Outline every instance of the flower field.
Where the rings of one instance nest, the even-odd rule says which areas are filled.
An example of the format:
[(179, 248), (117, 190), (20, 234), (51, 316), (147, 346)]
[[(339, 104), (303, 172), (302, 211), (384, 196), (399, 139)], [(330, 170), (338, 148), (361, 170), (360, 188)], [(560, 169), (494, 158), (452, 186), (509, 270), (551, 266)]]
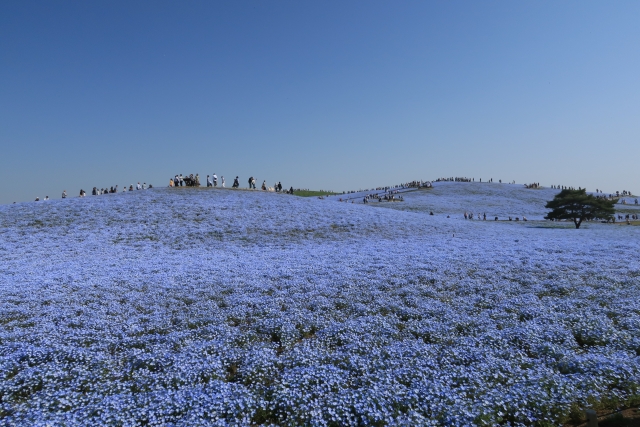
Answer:
[(494, 188), (455, 183), (406, 194), (404, 203), (387, 203), (393, 209), (270, 193), (213, 189), (157, 189), (91, 197), (0, 206), (0, 425), (33, 426), (144, 426), (277, 425), (291, 426), (474, 425), (547, 426), (563, 424), (573, 411), (595, 404), (615, 405), (638, 401), (640, 378), (640, 227), (587, 223), (578, 231), (570, 224), (542, 222), (498, 222), (460, 219), (464, 210), (541, 219), (549, 192), (510, 187), (504, 195)]

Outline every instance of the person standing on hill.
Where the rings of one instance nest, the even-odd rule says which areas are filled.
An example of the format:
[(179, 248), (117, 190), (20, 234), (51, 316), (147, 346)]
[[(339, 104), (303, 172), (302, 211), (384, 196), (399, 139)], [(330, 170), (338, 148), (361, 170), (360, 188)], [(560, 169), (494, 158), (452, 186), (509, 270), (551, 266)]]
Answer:
[(221, 187), (224, 188), (225, 188), (225, 181), (224, 176), (221, 176)]
[(253, 177), (249, 177), (248, 180), (249, 189), (253, 188), (252, 187), (252, 183)]
[(211, 180), (210, 175), (207, 175), (206, 182), (206, 186), (211, 188), (212, 184)]
[(67, 194), (66, 190), (63, 190), (62, 197), (63, 199), (67, 198)]
[(214, 172), (213, 177), (213, 186), (216, 187), (217, 187), (217, 179), (218, 179), (216, 174)]

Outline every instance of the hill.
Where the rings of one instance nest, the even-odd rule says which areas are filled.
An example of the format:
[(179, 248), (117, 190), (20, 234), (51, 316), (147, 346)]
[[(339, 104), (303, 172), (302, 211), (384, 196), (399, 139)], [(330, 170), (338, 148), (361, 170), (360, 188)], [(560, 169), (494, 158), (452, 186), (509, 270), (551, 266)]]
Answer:
[(612, 405), (635, 402), (640, 382), (640, 268), (636, 260), (640, 249), (640, 228), (589, 224), (579, 231), (561, 223), (555, 228), (540, 228), (544, 222), (464, 221), (459, 211), (488, 209), (502, 197), (506, 207), (491, 211), (535, 216), (542, 213), (536, 200), (547, 198), (545, 191), (481, 193), (453, 185), (405, 194), (405, 202), (380, 204), (393, 209), (270, 193), (231, 190), (161, 189), (0, 207), (0, 421), (7, 425), (65, 424), (70, 425), (330, 425), (467, 425), (471, 424), (556, 425), (589, 404)]
[[(547, 201), (551, 200), (560, 190), (548, 188), (528, 189), (521, 185), (515, 184), (497, 183), (435, 182), (431, 189), (398, 189), (399, 193), (405, 200), (401, 203), (383, 203), (371, 202), (370, 206), (389, 208), (412, 212), (427, 213), (434, 212), (434, 215), (448, 215), (454, 218), (462, 218), (465, 212), (474, 213), (475, 218), (486, 213), (488, 219), (493, 220), (496, 216), (501, 220), (519, 217), (526, 217), (530, 220), (542, 220), (548, 211), (544, 207)], [(338, 195), (328, 198), (332, 200), (346, 200), (350, 202), (361, 203), (364, 196), (373, 193), (384, 194), (384, 191), (362, 191), (343, 195)], [(640, 206), (632, 204), (635, 197), (625, 197), (628, 204), (622, 205), (622, 198), (617, 206), (617, 212), (640, 214)]]

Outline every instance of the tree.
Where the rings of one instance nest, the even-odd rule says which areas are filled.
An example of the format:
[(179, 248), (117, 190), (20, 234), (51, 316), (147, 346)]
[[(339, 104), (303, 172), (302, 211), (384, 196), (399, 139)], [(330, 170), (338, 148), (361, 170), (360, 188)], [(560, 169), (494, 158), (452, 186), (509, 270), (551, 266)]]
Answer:
[(610, 220), (614, 219), (615, 210), (614, 206), (617, 202), (617, 199), (611, 201), (594, 197), (593, 195), (587, 194), (585, 189), (571, 190), (565, 189), (555, 196), (554, 199), (548, 202), (545, 207), (553, 210), (546, 215), (545, 219), (555, 220), (568, 219), (573, 220), (577, 230), (579, 228), (583, 220), (602, 219)]

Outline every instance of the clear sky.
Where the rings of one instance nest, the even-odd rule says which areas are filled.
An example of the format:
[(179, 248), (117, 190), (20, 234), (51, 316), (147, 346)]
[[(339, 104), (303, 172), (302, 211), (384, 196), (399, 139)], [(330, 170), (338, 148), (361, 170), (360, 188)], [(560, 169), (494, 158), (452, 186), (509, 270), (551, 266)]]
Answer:
[(0, 203), (33, 200), (36, 196), (58, 198), (64, 188), (74, 197), (80, 189), (145, 182), (164, 187), (173, 174), (223, 174), (229, 183), (238, 174), (244, 186), (248, 176), (299, 188), (348, 190), (444, 176), (461, 176), (581, 186), (592, 189), (640, 191), (640, 1), (593, 2), (493, 1), (286, 2), (282, 1), (123, 2), (111, 1), (3, 1), (0, 9)]

